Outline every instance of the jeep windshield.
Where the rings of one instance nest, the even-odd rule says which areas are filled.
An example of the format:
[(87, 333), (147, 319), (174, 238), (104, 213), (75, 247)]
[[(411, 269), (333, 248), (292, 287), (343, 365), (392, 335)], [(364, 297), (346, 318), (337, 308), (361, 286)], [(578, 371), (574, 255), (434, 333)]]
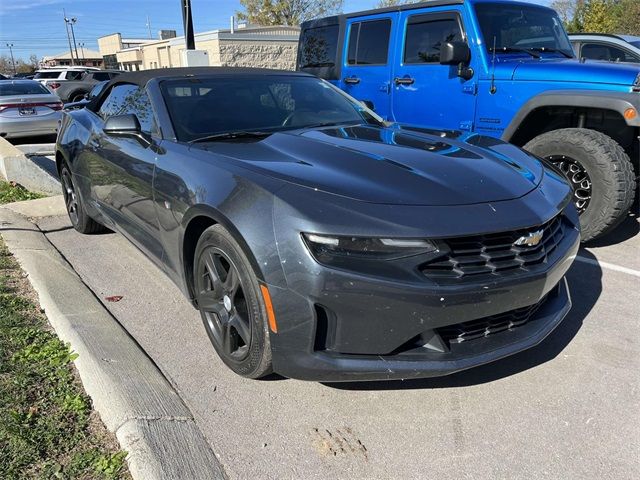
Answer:
[(370, 110), (327, 82), (313, 77), (293, 75), (254, 74), (243, 76), (194, 77), (176, 80), (168, 80), (161, 83), (161, 89), (178, 141), (189, 142), (253, 139), (260, 138), (279, 131), (334, 125), (372, 124), (383, 125), (383, 120)]
[(520, 5), (511, 5), (503, 3), (479, 3), (475, 5), (476, 12), (487, 50), (493, 54), (495, 45), (496, 54), (526, 54), (533, 51), (538, 56), (545, 54), (574, 58), (574, 53), (561, 21), (555, 11), (544, 7)]

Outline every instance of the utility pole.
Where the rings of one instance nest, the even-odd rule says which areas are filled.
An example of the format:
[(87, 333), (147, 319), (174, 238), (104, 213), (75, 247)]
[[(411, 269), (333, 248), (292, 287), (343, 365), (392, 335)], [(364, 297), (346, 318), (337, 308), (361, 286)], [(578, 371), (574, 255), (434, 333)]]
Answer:
[(73, 52), (69, 30), (69, 20), (66, 16), (66, 12), (63, 8), (63, 17), (64, 19), (66, 32), (69, 45), (71, 61), (71, 66), (75, 65), (75, 61), (74, 59)]
[(146, 26), (148, 30), (149, 39), (152, 39), (151, 26), (148, 14), (146, 17)]
[(12, 49), (14, 45), (13, 43), (8, 43), (6, 44), (10, 51), (10, 53), (12, 65), (14, 76), (17, 73), (16, 68), (15, 62), (13, 54)]
[(182, 11), (183, 21), (185, 36), (186, 50), (195, 50), (195, 41), (194, 36), (192, 15), (191, 6), (191, 0), (181, 0), (181, 7)]
[(82, 59), (84, 63), (85, 58), (84, 49), (85, 44), (84, 42), (80, 42), (79, 44), (81, 48), (82, 55)]

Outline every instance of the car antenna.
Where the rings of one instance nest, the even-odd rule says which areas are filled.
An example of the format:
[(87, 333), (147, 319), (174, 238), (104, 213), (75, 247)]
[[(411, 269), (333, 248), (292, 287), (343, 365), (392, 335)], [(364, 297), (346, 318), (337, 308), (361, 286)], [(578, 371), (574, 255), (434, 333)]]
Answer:
[(491, 61), (492, 65), (491, 66), (491, 75), (490, 94), (493, 94), (492, 95), (496, 93), (497, 89), (495, 85), (495, 72), (496, 50), (496, 37), (494, 34), (493, 41), (492, 59)]

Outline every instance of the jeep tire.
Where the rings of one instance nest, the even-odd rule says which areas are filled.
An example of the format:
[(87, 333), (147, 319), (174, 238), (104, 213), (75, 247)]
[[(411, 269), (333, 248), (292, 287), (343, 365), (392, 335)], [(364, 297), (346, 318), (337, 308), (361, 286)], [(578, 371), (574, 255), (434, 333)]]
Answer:
[(581, 128), (567, 128), (544, 133), (534, 138), (523, 147), (527, 151), (552, 162), (562, 170), (574, 189), (574, 200), (580, 213), (581, 233), (583, 243), (595, 239), (609, 232), (625, 218), (633, 202), (636, 188), (633, 167), (628, 156), (620, 145), (608, 136), (598, 131)]

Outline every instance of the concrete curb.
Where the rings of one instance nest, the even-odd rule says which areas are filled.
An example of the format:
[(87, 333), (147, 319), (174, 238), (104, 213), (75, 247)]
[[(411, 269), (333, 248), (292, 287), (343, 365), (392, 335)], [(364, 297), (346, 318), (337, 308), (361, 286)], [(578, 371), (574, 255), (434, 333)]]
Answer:
[[(107, 428), (116, 434), (122, 448), (128, 452), (129, 468), (134, 479), (225, 479), (222, 467), (197, 426), (189, 410), (157, 367), (83, 282), (71, 266), (52, 245), (37, 226), (15, 211), (14, 206), (0, 208), (0, 232), (6, 244), (27, 274), (39, 297), (40, 304), (56, 332), (79, 356), (75, 363), (85, 388)], [(37, 208), (31, 216), (24, 204), (29, 202), (21, 202), (20, 212), (32, 217), (39, 216)], [(59, 203), (60, 199), (50, 199), (51, 204)]]
[(0, 137), (0, 176), (9, 181), (14, 181), (32, 191), (48, 195), (60, 194), (60, 182), (48, 172), (42, 168), (33, 160), (27, 157), (25, 153), (4, 139)]

